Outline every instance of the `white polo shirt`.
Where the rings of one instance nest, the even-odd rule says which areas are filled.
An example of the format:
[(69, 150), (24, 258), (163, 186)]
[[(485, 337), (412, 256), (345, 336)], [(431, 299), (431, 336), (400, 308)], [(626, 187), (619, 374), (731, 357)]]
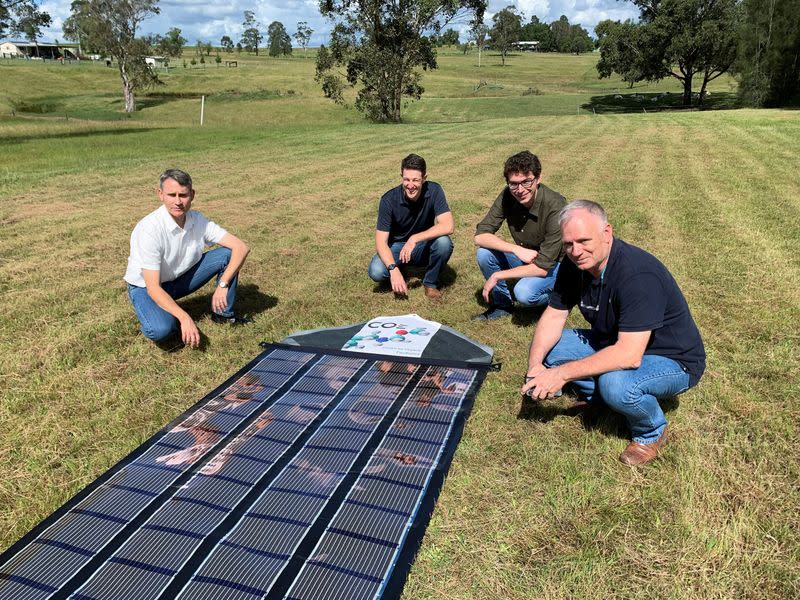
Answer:
[(225, 230), (195, 210), (187, 212), (185, 225), (182, 229), (169, 214), (163, 205), (139, 221), (131, 235), (128, 265), (124, 278), (129, 284), (146, 288), (141, 269), (156, 270), (160, 271), (160, 282), (173, 281), (195, 265), (201, 258), (205, 247), (218, 243), (227, 234)]

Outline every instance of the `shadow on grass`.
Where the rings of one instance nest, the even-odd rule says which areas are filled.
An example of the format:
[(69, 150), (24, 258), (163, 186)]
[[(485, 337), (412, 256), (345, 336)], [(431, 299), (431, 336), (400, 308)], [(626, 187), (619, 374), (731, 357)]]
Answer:
[(81, 131), (77, 131), (58, 133), (45, 133), (33, 135), (20, 135), (16, 136), (12, 134), (3, 138), (4, 143), (20, 143), (38, 140), (48, 139), (65, 139), (89, 137), (109, 135), (117, 136), (163, 130), (165, 128), (143, 127), (137, 127), (128, 129), (112, 128), (107, 128)]
[[(573, 417), (579, 417), (585, 430), (590, 431), (598, 430), (606, 436), (630, 440), (630, 431), (624, 417), (612, 411), (604, 403), (597, 406), (575, 406), (571, 400), (566, 400), (568, 405), (564, 406), (564, 400), (549, 401), (543, 402), (534, 400), (527, 396), (523, 396), (517, 418), (544, 423), (549, 422), (560, 416)], [(676, 396), (659, 401), (664, 413), (670, 413), (678, 409), (680, 402)]]
[[(423, 266), (410, 265), (401, 267), (401, 271), (406, 280), (407, 286), (409, 290), (416, 289), (423, 286), (423, 279), (427, 268)], [(454, 284), (457, 278), (457, 272), (448, 265), (445, 265), (440, 272), (440, 289), (444, 290)], [(373, 288), (373, 293), (388, 293), (392, 291), (391, 286), (387, 280), (386, 282), (376, 283)], [(398, 299), (405, 299), (401, 295)]]
[(663, 93), (634, 93), (593, 96), (589, 102), (581, 105), (582, 109), (598, 114), (603, 113), (624, 113), (649, 112), (700, 110), (719, 110), (741, 108), (736, 93), (724, 92), (707, 93), (702, 105), (697, 105), (698, 95), (694, 94), (692, 107), (683, 107), (683, 97), (681, 93), (661, 92)]

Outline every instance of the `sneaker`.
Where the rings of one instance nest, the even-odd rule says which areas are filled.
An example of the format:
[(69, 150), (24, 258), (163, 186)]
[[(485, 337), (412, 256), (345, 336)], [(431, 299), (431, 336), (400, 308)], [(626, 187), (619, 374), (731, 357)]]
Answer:
[(512, 308), (510, 307), (505, 308), (501, 307), (490, 306), (486, 311), (477, 315), (472, 318), (473, 321), (487, 321), (499, 319), (511, 316), (512, 312)]
[(246, 324), (251, 323), (254, 321), (251, 317), (244, 315), (223, 316), (216, 313), (211, 313), (211, 318), (213, 322), (221, 324), (228, 324), (233, 326)]

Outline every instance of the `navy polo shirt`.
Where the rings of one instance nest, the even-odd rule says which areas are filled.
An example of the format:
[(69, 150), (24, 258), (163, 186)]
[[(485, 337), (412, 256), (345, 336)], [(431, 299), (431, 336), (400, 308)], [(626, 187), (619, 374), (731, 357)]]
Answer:
[(675, 280), (664, 265), (654, 256), (615, 237), (603, 276), (596, 279), (589, 272), (581, 271), (567, 256), (562, 261), (549, 303), (554, 309), (569, 310), (577, 304), (585, 319), (590, 323), (594, 340), (603, 348), (615, 344), (619, 332), (653, 331), (645, 353), (670, 358), (679, 363), (690, 376), (690, 385), (696, 385), (704, 371), (706, 356), (702, 340), (687, 303)]
[(438, 183), (425, 181), (419, 197), (416, 201), (409, 201), (405, 196), (402, 185), (393, 188), (385, 193), (380, 200), (377, 222), (377, 231), (389, 232), (389, 245), (399, 241), (406, 242), (411, 235), (427, 230), (435, 224), (435, 218), (443, 213), (450, 212), (443, 189)]

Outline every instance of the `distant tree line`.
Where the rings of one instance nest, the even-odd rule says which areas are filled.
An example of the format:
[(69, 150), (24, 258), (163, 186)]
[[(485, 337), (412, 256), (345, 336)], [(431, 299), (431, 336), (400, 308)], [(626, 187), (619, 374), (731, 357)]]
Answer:
[(745, 104), (755, 106), (774, 106), (800, 103), (800, 3), (796, 0), (631, 0), (640, 10), (639, 22), (601, 21), (595, 29), (601, 54), (597, 67), (601, 78), (616, 73), (631, 86), (640, 81), (656, 81), (670, 77), (677, 79), (683, 85), (683, 106), (702, 104), (709, 83), (724, 73), (731, 73), (739, 77), (739, 96)]

